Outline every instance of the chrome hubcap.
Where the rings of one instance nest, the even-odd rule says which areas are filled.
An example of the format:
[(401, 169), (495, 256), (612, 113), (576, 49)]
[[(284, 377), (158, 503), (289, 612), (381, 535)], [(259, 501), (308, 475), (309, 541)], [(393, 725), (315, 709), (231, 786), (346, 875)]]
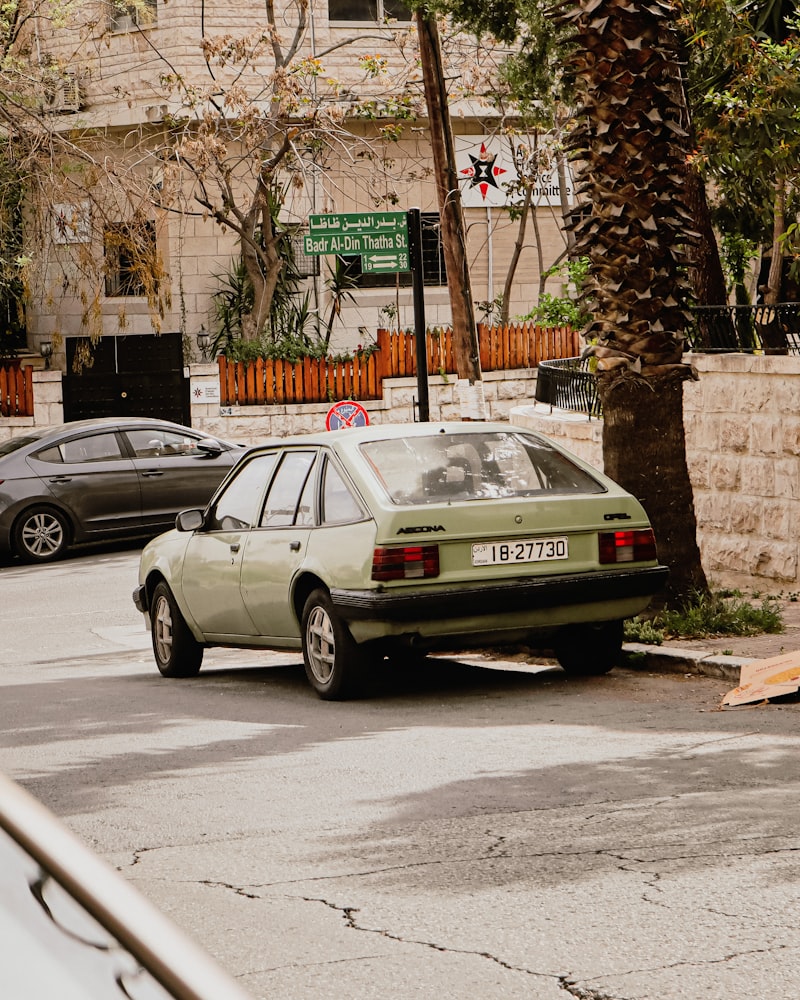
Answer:
[(323, 607), (315, 606), (311, 612), (307, 621), (306, 630), (306, 639), (307, 651), (310, 669), (318, 682), (322, 684), (328, 683), (333, 672), (335, 653), (335, 642), (332, 624), (329, 616)]

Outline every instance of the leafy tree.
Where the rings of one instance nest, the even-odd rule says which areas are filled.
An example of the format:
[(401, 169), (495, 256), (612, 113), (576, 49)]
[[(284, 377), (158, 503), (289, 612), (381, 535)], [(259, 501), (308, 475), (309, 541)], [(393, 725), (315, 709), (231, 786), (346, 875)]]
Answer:
[(790, 246), (786, 234), (800, 207), (797, 186), (800, 158), (800, 42), (794, 29), (796, 25), (796, 4), (784, 2), (734, 4), (723, 0), (706, 0), (699, 4), (685, 3), (683, 20), (689, 41), (691, 90), (690, 95), (697, 132), (697, 152), (693, 161), (713, 184), (716, 195), (715, 219), (725, 233), (759, 241), (770, 262), (769, 274), (761, 290), (765, 302), (774, 303), (785, 297), (783, 260)]

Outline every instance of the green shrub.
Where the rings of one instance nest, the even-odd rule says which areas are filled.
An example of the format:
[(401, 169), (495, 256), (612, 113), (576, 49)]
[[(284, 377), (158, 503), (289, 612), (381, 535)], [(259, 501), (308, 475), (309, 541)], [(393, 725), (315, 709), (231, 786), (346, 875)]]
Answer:
[(757, 605), (744, 598), (738, 590), (708, 594), (693, 594), (680, 610), (665, 610), (649, 618), (636, 617), (625, 623), (625, 640), (660, 646), (666, 638), (682, 637), (690, 639), (732, 635), (743, 636), (765, 633), (780, 633), (785, 631), (780, 604), (775, 598), (764, 597)]

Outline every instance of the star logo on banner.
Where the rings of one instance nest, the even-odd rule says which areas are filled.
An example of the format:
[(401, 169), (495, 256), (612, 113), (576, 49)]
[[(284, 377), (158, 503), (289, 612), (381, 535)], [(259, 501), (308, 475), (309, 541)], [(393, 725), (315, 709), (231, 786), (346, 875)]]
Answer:
[(499, 188), (497, 178), (508, 172), (503, 168), (495, 165), (496, 154), (488, 154), (485, 143), (481, 143), (479, 157), (468, 154), (472, 165), (463, 169), (459, 172), (466, 177), (470, 178), (470, 187), (478, 187), (481, 193), (482, 198), (486, 199), (489, 187)]

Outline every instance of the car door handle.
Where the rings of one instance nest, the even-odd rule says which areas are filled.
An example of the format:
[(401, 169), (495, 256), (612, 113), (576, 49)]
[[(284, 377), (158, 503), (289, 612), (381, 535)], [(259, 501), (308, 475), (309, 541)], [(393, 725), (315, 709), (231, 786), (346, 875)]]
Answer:
[(142, 476), (148, 478), (159, 477), (163, 476), (163, 470), (146, 470), (142, 472)]
[(240, 549), (240, 543), (231, 543), (230, 546), (230, 551), (234, 553), (238, 552)]
[(55, 484), (61, 484), (71, 482), (72, 477), (64, 476), (59, 476), (55, 477), (51, 477), (48, 481)]
[(295, 552), (301, 550), (301, 543), (298, 541), (292, 541), (290, 544), (290, 550)]

